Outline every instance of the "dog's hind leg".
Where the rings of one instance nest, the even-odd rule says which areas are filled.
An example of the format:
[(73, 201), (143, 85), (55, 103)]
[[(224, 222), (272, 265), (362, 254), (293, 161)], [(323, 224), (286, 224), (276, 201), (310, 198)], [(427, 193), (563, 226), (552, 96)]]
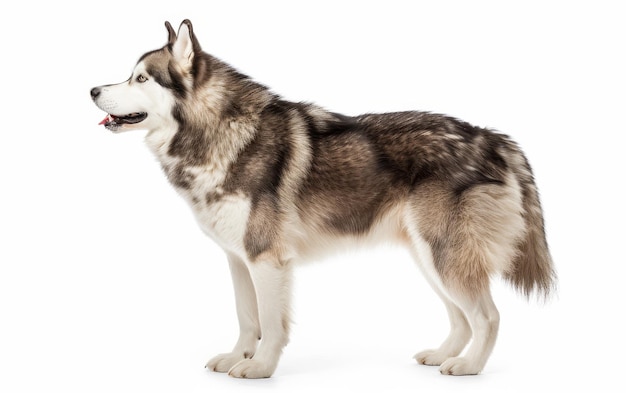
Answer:
[[(424, 185), (416, 191), (416, 197), (410, 201), (403, 224), (412, 247), (419, 256), (426, 255), (418, 260), (423, 266), (423, 270), (443, 296), (449, 311), (451, 310), (452, 333), (437, 352), (439, 360), (447, 354), (454, 355), (452, 349), (457, 350), (467, 333), (466, 326), (462, 335), (455, 334), (455, 321), (461, 321), (463, 315), (472, 332), (472, 342), (463, 357), (451, 357), (441, 363), (440, 370), (443, 374), (456, 375), (477, 374), (482, 370), (494, 347), (499, 327), (499, 314), (492, 300), (490, 290), (490, 277), (511, 271), (512, 262), (518, 253), (517, 246), (525, 233), (521, 191), (518, 183), (512, 174), (507, 174), (503, 183), (477, 184), (460, 193), (452, 191), (442, 184), (434, 182)], [(418, 361), (429, 364), (423, 353), (417, 356)]]
[(241, 378), (266, 378), (271, 376), (276, 369), (283, 347), (287, 345), (290, 325), (291, 275), (291, 268), (288, 262), (283, 263), (262, 259), (247, 264), (255, 288), (258, 305), (259, 318), (262, 338), (255, 354), (251, 359), (243, 359), (232, 367), (228, 372), (230, 376)]
[(256, 352), (257, 344), (261, 337), (256, 296), (254, 286), (247, 266), (241, 259), (233, 255), (229, 255), (229, 265), (233, 282), (234, 288), (237, 313), (240, 329), (239, 339), (231, 352), (218, 355), (213, 358), (207, 363), (206, 368), (218, 372), (227, 372), (236, 364), (242, 360), (247, 358), (251, 358)]
[[(478, 374), (483, 368), (495, 344), (499, 323), (499, 314), (491, 298), (489, 287), (489, 266), (493, 265), (489, 258), (494, 254), (479, 241), (475, 241), (472, 234), (466, 236), (458, 231), (447, 232), (441, 229), (441, 233), (426, 232), (430, 242), (420, 232), (417, 218), (408, 214), (408, 219), (404, 224), (413, 254), (426, 278), (443, 300), (448, 312), (451, 325), (451, 329), (447, 338), (438, 349), (420, 352), (414, 357), (419, 363), (429, 365), (441, 365), (440, 370), (443, 374), (456, 375)], [(471, 338), (473, 340), (464, 357), (458, 357)], [(442, 208), (440, 212), (449, 211)]]
[[(462, 288), (452, 287), (444, 282), (431, 263), (430, 253), (421, 252), (418, 262), (427, 279), (442, 299), (447, 309), (450, 321), (451, 330), (448, 336), (438, 349), (419, 352), (415, 357), (418, 363), (426, 365), (440, 365), (440, 373), (448, 375), (465, 375), (478, 374), (484, 367), (492, 351), (496, 341), (499, 324), (499, 314), (492, 300), (488, 285), (478, 292), (473, 292)], [(458, 357), (468, 343), (471, 338), (472, 342), (464, 357)], [(419, 245), (420, 241), (414, 237), (414, 244)]]
[[(449, 313), (451, 328), (449, 336), (438, 349), (420, 352), (414, 357), (419, 363), (429, 365), (440, 365), (440, 373), (450, 375), (462, 375), (477, 374), (482, 370), (494, 347), (499, 326), (499, 314), (492, 300), (489, 288), (489, 276), (472, 257), (472, 253), (465, 253), (465, 258), (451, 250), (448, 254), (453, 272), (447, 279), (435, 266), (434, 258), (441, 258), (445, 254), (440, 251), (433, 254), (430, 246), (414, 231), (409, 231), (418, 262), (427, 279), (443, 300)], [(464, 357), (457, 357), (471, 338), (472, 342)], [(477, 249), (474, 257), (478, 258), (482, 250)]]

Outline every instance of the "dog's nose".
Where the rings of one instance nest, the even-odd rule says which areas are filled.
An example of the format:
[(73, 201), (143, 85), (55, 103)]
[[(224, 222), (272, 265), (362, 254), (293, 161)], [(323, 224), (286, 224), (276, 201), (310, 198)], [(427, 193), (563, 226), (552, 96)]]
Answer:
[(91, 97), (92, 99), (96, 99), (99, 95), (101, 91), (102, 90), (98, 87), (94, 87), (96, 88), (91, 89)]

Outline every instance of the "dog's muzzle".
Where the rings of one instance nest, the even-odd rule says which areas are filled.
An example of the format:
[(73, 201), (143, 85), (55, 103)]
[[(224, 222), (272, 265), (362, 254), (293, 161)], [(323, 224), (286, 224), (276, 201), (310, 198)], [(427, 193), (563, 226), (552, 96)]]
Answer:
[[(119, 127), (125, 124), (136, 124), (141, 122), (147, 118), (147, 113), (143, 112), (128, 113), (130, 114), (119, 115), (108, 113), (106, 117), (98, 125), (104, 125), (108, 129), (114, 131), (118, 131)], [(90, 94), (93, 101), (100, 107), (96, 101), (100, 95), (102, 91), (102, 87), (96, 87), (91, 89)]]

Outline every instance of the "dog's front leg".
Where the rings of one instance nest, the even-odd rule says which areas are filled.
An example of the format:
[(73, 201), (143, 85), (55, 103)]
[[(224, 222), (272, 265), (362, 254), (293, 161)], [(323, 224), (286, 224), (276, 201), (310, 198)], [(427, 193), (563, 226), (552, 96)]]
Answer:
[(220, 372), (227, 372), (236, 364), (244, 359), (251, 358), (255, 354), (258, 341), (261, 337), (261, 332), (259, 323), (258, 310), (255, 289), (247, 266), (241, 259), (233, 255), (229, 255), (228, 259), (234, 288), (237, 313), (240, 329), (239, 339), (231, 352), (218, 355), (211, 359), (206, 366), (209, 370)]
[(259, 260), (248, 264), (249, 272), (255, 287), (262, 338), (257, 351), (251, 359), (245, 359), (234, 365), (229, 371), (229, 375), (240, 378), (263, 378), (270, 377), (276, 368), (283, 348), (288, 342), (290, 320), (291, 276), (292, 272), (288, 263), (281, 263), (277, 261)]

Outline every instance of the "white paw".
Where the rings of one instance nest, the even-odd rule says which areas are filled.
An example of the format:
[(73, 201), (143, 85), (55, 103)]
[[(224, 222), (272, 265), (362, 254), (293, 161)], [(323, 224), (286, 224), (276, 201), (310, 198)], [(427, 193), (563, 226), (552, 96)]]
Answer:
[(448, 359), (442, 363), (439, 370), (441, 374), (448, 375), (475, 375), (481, 372), (481, 367), (473, 362), (469, 361), (467, 358), (461, 357), (454, 357)]
[(252, 357), (253, 353), (250, 354), (246, 353), (234, 352), (226, 353), (220, 354), (214, 357), (206, 364), (205, 368), (217, 372), (227, 372), (236, 364), (244, 359)]
[(228, 375), (237, 378), (266, 378), (270, 377), (273, 373), (277, 365), (271, 365), (261, 361), (253, 359), (244, 359), (236, 364), (228, 371)]
[(442, 364), (446, 360), (451, 357), (448, 355), (440, 352), (436, 350), (425, 350), (414, 355), (414, 358), (419, 364), (433, 366), (438, 366)]

